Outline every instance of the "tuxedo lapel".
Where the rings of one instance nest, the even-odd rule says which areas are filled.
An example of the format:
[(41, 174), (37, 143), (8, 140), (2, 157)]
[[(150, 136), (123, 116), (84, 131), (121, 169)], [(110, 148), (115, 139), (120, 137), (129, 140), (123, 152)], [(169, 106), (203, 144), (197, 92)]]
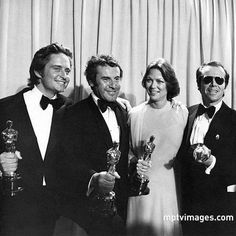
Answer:
[[(211, 147), (217, 144), (216, 143), (215, 141), (219, 139), (222, 134), (225, 134), (230, 131), (226, 128), (228, 126), (227, 125), (222, 128), (222, 122), (227, 123), (227, 120), (230, 116), (228, 107), (223, 102), (222, 106), (219, 111), (215, 114), (204, 139), (204, 143), (208, 146)], [(187, 137), (186, 142), (189, 142), (191, 133), (192, 131), (193, 124), (196, 117), (197, 112), (199, 104), (195, 106), (190, 109), (189, 114), (187, 129)], [(229, 124), (231, 122), (229, 121), (228, 121)]]
[[(51, 125), (50, 134), (46, 151), (44, 161), (46, 162), (50, 153), (54, 148), (57, 142), (58, 136), (60, 135), (61, 125), (61, 121), (63, 114), (63, 112), (58, 110), (59, 111), (54, 111), (53, 114)], [(53, 156), (51, 156), (50, 159), (51, 161), (51, 159)], [(54, 159), (56, 157), (52, 158)]]
[(95, 121), (97, 125), (98, 130), (97, 131), (103, 138), (106, 144), (108, 150), (112, 145), (112, 138), (107, 125), (102, 115), (94, 101), (91, 95), (90, 95), (88, 99), (89, 107), (91, 110), (91, 114), (92, 118), (90, 119), (95, 119)]
[(120, 149), (121, 149), (123, 145), (123, 141), (127, 140), (127, 136), (126, 138), (127, 132), (126, 133), (127, 128), (127, 120), (125, 116), (127, 115), (122, 111), (122, 109), (118, 103), (118, 105), (115, 112), (118, 124), (120, 128)]
[(190, 137), (192, 130), (193, 124), (196, 117), (197, 112), (198, 108), (199, 105), (198, 105), (194, 107), (192, 107), (194, 108), (190, 111), (188, 120), (187, 131), (187, 135), (186, 142), (188, 142), (189, 144)]
[[(15, 127), (16, 131), (17, 129), (19, 133), (19, 140), (16, 145), (19, 149), (19, 151), (23, 150), (27, 148), (31, 150), (32, 150), (32, 158), (39, 157), (39, 159), (42, 159), (41, 155), (37, 141), (29, 115), (27, 109), (25, 102), (24, 103), (23, 93), (19, 93), (16, 97), (16, 106), (14, 109), (15, 114), (18, 116), (13, 118), (13, 128)], [(16, 121), (14, 127), (14, 120)], [(24, 136), (24, 139), (20, 138)]]
[[(49, 138), (46, 152), (44, 161), (47, 161), (49, 155), (52, 150), (53, 150), (57, 143), (57, 141), (60, 135), (62, 135), (60, 131), (61, 131), (62, 127), (63, 124), (61, 123), (63, 118), (64, 113), (67, 106), (71, 105), (72, 103), (71, 101), (63, 97), (59, 94), (59, 98), (63, 100), (62, 103), (64, 103), (61, 107), (60, 109), (56, 110), (53, 111), (53, 115), (51, 125), (50, 134)], [(51, 156), (50, 159), (52, 158)]]
[(227, 140), (230, 136), (231, 128), (232, 130), (231, 124), (231, 120), (230, 109), (223, 103), (220, 109), (215, 115), (210, 125), (207, 133), (205, 137), (204, 142), (206, 145), (207, 146), (212, 149), (216, 149), (221, 145), (219, 145), (221, 141), (223, 141)]
[[(95, 121), (97, 125), (98, 131), (96, 132), (99, 132), (103, 138), (106, 144), (108, 150), (112, 145), (112, 138), (107, 125), (102, 115), (94, 101), (91, 95), (90, 95), (87, 101), (88, 101), (91, 115), (96, 121)], [(127, 129), (126, 125), (127, 125), (124, 112), (119, 104), (117, 104), (115, 111), (117, 122), (120, 128), (120, 141), (125, 140), (127, 139), (125, 130)], [(120, 143), (120, 146), (122, 146), (122, 143)]]

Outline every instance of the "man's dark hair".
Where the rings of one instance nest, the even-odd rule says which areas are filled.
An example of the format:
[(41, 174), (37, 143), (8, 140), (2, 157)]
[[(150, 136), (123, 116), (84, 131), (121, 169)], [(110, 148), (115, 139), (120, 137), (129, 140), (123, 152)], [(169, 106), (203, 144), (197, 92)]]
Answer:
[(53, 54), (57, 54), (62, 53), (66, 55), (70, 60), (70, 66), (72, 66), (72, 53), (69, 49), (62, 46), (57, 43), (53, 43), (51, 44), (46, 46), (38, 50), (34, 55), (33, 59), (31, 63), (30, 70), (29, 68), (30, 77), (28, 81), (28, 86), (32, 87), (35, 85), (39, 84), (39, 79), (40, 79), (35, 73), (36, 70), (39, 74), (43, 74), (43, 71), (45, 66), (48, 62), (50, 59), (50, 55)]
[(168, 61), (162, 58), (160, 58), (155, 61), (152, 62), (147, 66), (146, 71), (142, 80), (142, 85), (145, 89), (146, 87), (146, 81), (147, 77), (149, 74), (151, 69), (156, 69), (160, 71), (164, 80), (165, 80), (167, 89), (167, 100), (170, 101), (171, 101), (173, 97), (175, 97), (179, 94), (180, 90), (179, 83), (176, 77), (174, 70)]
[(207, 63), (203, 63), (197, 70), (196, 73), (196, 78), (198, 89), (200, 89), (201, 81), (201, 80), (203, 76), (203, 72), (202, 72), (205, 67), (208, 66), (216, 67), (220, 67), (224, 70), (225, 74), (225, 88), (227, 87), (229, 80), (229, 75), (225, 68), (224, 67), (220, 62), (215, 61), (211, 61)]
[(97, 67), (99, 66), (103, 66), (118, 67), (120, 70), (120, 76), (122, 79), (123, 73), (123, 72), (119, 64), (118, 63), (112, 56), (108, 55), (95, 55), (97, 56), (93, 56), (88, 60), (86, 68), (84, 73), (89, 84), (91, 82), (95, 84), (96, 84)]

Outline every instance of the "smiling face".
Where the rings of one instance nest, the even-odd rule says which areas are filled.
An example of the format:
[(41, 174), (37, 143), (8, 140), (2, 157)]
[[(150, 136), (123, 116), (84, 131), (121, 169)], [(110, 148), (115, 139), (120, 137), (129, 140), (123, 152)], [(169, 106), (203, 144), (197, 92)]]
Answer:
[[(202, 97), (203, 102), (205, 106), (215, 105), (221, 101), (223, 99), (224, 93), (226, 86), (225, 81), (225, 71), (220, 67), (211, 66), (207, 66), (202, 69), (202, 77), (199, 90), (200, 90)], [(208, 84), (204, 83), (203, 78), (207, 76), (218, 77), (219, 77), (224, 79), (224, 80), (223, 84), (219, 84), (217, 83), (215, 78), (209, 83)]]
[(145, 87), (150, 99), (149, 98), (149, 103), (159, 104), (163, 104), (164, 105), (167, 101), (167, 88), (166, 83), (160, 71), (159, 70), (154, 68), (155, 69), (151, 69), (146, 77), (145, 82)]
[(35, 71), (35, 74), (40, 78), (39, 83), (37, 86), (40, 91), (46, 96), (50, 98), (51, 98), (56, 94), (64, 91), (68, 85), (70, 80), (69, 73), (70, 75), (71, 70), (70, 61), (69, 57), (62, 53), (58, 53), (60, 54), (51, 54), (48, 62), (45, 66), (42, 73)]
[(120, 69), (118, 67), (102, 66), (97, 66), (96, 83), (93, 83), (91, 80), (89, 83), (94, 93), (98, 98), (111, 102), (115, 101), (118, 97), (121, 85)]

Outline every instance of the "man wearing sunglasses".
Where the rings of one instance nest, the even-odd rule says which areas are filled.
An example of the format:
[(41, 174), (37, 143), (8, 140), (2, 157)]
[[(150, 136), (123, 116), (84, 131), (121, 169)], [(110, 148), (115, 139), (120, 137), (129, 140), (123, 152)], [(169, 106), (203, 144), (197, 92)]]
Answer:
[(235, 164), (236, 156), (236, 111), (230, 108), (222, 101), (229, 81), (229, 75), (221, 63), (212, 61), (199, 67), (196, 74), (197, 85), (202, 97), (202, 103), (189, 108), (189, 117), (188, 122), (180, 151), (180, 157), (182, 168), (182, 204), (183, 214), (199, 217), (192, 221), (183, 221), (183, 227), (184, 235), (232, 235), (236, 232), (233, 228), (236, 222), (230, 221), (222, 221), (223, 217), (227, 215), (233, 215), (233, 209), (235, 205), (233, 202), (234, 193), (236, 184), (234, 172), (236, 172)]

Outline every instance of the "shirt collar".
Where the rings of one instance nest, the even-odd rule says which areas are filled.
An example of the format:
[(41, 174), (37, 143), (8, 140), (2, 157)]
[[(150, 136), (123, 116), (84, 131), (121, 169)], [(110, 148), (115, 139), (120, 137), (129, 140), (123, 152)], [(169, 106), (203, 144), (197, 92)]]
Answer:
[[(214, 104), (215, 110), (214, 116), (216, 113), (216, 111), (217, 113), (220, 108), (221, 108), (223, 101), (222, 99), (220, 102), (215, 105)], [(201, 104), (205, 107), (207, 107), (203, 104)]]
[(215, 105), (216, 111), (215, 109), (215, 113), (221, 108), (223, 101), (222, 100), (217, 104)]
[(33, 94), (34, 99), (38, 101), (39, 103), (41, 99), (43, 94), (41, 92), (35, 85), (34, 87), (31, 91), (32, 96)]
[(91, 95), (96, 105), (98, 106), (98, 102), (99, 98), (93, 93), (95, 92), (92, 92)]
[[(101, 111), (100, 107), (98, 105), (98, 101), (100, 98), (96, 96), (94, 92), (92, 91), (91, 95), (96, 105), (99, 109)], [(107, 110), (109, 110), (113, 111), (108, 105)], [(104, 113), (103, 112), (103, 114), (104, 114)]]
[[(43, 95), (45, 96), (38, 88), (37, 86), (34, 86), (34, 89), (33, 87), (32, 92), (37, 100), (40, 101)], [(51, 99), (56, 99), (57, 97), (56, 93)]]

